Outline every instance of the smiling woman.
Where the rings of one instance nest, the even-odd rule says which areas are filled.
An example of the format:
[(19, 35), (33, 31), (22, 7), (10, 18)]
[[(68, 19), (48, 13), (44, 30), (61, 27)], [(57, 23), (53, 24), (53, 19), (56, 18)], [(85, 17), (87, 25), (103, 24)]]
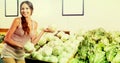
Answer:
[(1, 56), (5, 63), (25, 63), (24, 53), (25, 54), (24, 46), (29, 40), (34, 45), (38, 42), (42, 35), (46, 32), (51, 32), (51, 30), (47, 29), (49, 28), (44, 29), (39, 33), (37, 35), (37, 29), (38, 25), (37, 27), (37, 22), (32, 19), (31, 17), (33, 10), (33, 6), (31, 2), (29, 1), (23, 1), (20, 6), (20, 9), (21, 17), (16, 17), (13, 22), (10, 28), (6, 34), (5, 39), (4, 37), (5, 47), (3, 49), (1, 53)]
[(27, 3), (21, 3), (20, 7), (20, 11), (21, 15), (25, 17), (30, 17), (28, 16), (32, 15), (33, 10), (33, 6), (32, 3), (25, 4)]

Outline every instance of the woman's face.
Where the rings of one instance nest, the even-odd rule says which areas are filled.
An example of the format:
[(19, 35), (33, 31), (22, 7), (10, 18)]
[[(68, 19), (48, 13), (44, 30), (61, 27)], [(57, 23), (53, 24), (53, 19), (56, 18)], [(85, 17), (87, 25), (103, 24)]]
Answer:
[(29, 6), (25, 3), (21, 6), (21, 11), (20, 9), (21, 15), (24, 15), (22, 16), (27, 17), (31, 16), (31, 12), (32, 12)]

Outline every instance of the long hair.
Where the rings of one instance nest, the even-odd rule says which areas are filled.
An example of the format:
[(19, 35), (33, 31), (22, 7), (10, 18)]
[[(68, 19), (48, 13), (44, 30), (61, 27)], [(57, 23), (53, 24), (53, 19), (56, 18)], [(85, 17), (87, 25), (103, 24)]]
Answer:
[[(21, 14), (23, 16), (21, 18), (22, 22), (21, 20), (22, 26), (22, 28), (26, 34), (26, 31), (28, 35), (30, 32), (30, 28), (29, 30), (28, 23), (26, 21), (25, 17)], [(25, 2), (30, 8), (31, 10), (31, 14), (32, 16), (33, 8), (33, 4), (29, 1), (23, 1), (20, 6), (20, 11), (22, 6)]]

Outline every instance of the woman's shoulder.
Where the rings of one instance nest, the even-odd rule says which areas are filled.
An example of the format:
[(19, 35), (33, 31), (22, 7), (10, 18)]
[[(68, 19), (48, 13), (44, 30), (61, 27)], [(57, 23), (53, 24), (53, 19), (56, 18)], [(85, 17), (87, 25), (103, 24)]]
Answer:
[(14, 22), (17, 26), (17, 23), (19, 25), (21, 21), (20, 18), (21, 17), (16, 17), (15, 19), (14, 17), (13, 24)]
[(21, 21), (21, 17), (18, 17), (14, 18), (14, 21), (20, 22)]

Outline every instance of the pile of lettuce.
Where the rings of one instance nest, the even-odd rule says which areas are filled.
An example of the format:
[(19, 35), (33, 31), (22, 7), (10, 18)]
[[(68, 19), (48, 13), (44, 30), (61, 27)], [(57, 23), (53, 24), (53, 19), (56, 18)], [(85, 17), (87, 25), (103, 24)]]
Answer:
[(30, 43), (32, 42), (27, 42), (25, 46), (24, 46), (26, 51), (30, 53), (26, 53), (25, 55), (25, 59), (26, 58), (34, 60), (38, 60), (46, 62), (55, 63), (67, 63), (72, 56), (74, 56), (78, 49), (79, 43), (84, 39), (82, 35), (81, 37), (81, 32), (80, 34), (74, 33), (72, 33), (68, 34), (63, 31), (58, 31), (58, 32), (54, 34), (55, 33), (45, 33), (41, 38), (38, 43), (34, 46), (34, 45)]
[(75, 57), (70, 60), (69, 63), (120, 63), (120, 31), (106, 31), (106, 30), (102, 28), (98, 28), (96, 29), (90, 30), (88, 31), (83, 35), (84, 39), (82, 42), (80, 42), (77, 53), (76, 53)]

